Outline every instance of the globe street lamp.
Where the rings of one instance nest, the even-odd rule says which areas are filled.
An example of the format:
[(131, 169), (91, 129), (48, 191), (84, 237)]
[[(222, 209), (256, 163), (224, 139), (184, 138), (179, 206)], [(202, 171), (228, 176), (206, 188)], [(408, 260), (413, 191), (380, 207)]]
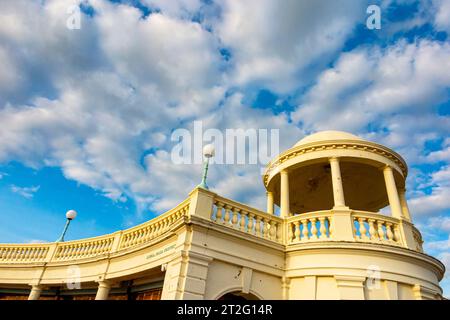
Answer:
[(204, 189), (208, 189), (208, 187), (206, 183), (208, 169), (209, 163), (209, 159), (215, 155), (215, 149), (214, 145), (210, 144), (206, 145), (205, 145), (203, 149), (203, 155), (206, 159), (204, 162), (203, 174), (201, 183), (197, 186)]
[(65, 226), (61, 235), (56, 242), (64, 242), (64, 237), (66, 233), (68, 228), (71, 221), (72, 220), (77, 216), (77, 212), (74, 210), (70, 210), (66, 212), (66, 216), (67, 220)]

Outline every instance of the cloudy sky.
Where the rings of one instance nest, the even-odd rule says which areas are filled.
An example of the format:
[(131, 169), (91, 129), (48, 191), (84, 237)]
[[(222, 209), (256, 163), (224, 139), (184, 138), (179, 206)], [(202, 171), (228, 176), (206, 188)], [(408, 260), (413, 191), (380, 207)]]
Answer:
[[(175, 129), (192, 129), (194, 121), (202, 121), (204, 128), (280, 129), (280, 150), (284, 150), (306, 135), (321, 130), (331, 129), (348, 131), (392, 148), (404, 156), (410, 168), (407, 193), (414, 221), (422, 231), (428, 252), (450, 266), (450, 0), (331, 1), (221, 0), (121, 0), (1, 0), (0, 9), (0, 242), (52, 241), (59, 236), (67, 209), (75, 209), (80, 213), (68, 234), (69, 239), (99, 235), (141, 223), (172, 207), (185, 198), (201, 178), (201, 165), (182, 165), (171, 162), (171, 151), (176, 143), (170, 139)], [(209, 184), (219, 194), (262, 208), (265, 203), (259, 165), (217, 165), (211, 165)], [(380, 31), (366, 28), (367, 6), (375, 3), (381, 7), (382, 22)], [(73, 28), (75, 7), (81, 8), (80, 28)], [(450, 295), (449, 275), (442, 284)]]

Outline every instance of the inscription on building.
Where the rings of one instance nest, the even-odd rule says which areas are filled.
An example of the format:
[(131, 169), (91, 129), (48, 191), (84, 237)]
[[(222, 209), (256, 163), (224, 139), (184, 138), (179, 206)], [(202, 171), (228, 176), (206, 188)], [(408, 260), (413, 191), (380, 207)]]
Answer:
[(146, 256), (146, 259), (151, 259), (164, 253), (165, 253), (170, 250), (175, 248), (176, 245), (174, 244), (162, 249), (158, 250)]

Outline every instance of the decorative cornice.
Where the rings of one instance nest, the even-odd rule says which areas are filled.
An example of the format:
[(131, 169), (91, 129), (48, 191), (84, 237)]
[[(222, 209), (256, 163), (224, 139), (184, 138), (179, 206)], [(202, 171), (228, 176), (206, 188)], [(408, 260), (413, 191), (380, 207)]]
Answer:
[(344, 149), (351, 150), (357, 150), (369, 152), (382, 156), (394, 162), (401, 169), (404, 176), (406, 178), (408, 170), (405, 160), (396, 152), (382, 145), (367, 141), (347, 140), (337, 140), (335, 141), (332, 140), (324, 142), (324, 141), (310, 143), (294, 147), (283, 152), (269, 163), (266, 168), (263, 178), (264, 185), (267, 187), (268, 181), (270, 174), (274, 169), (288, 160), (307, 153), (326, 150), (340, 150)]

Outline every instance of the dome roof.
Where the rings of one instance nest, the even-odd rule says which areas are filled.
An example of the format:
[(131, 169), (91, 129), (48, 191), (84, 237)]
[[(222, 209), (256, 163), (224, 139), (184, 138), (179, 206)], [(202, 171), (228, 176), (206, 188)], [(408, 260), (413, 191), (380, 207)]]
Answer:
[(328, 131), (323, 131), (312, 134), (305, 137), (296, 143), (295, 146), (297, 146), (309, 143), (325, 141), (334, 140), (357, 140), (362, 141), (364, 140), (352, 134), (346, 132), (340, 131), (334, 131), (330, 130)]

